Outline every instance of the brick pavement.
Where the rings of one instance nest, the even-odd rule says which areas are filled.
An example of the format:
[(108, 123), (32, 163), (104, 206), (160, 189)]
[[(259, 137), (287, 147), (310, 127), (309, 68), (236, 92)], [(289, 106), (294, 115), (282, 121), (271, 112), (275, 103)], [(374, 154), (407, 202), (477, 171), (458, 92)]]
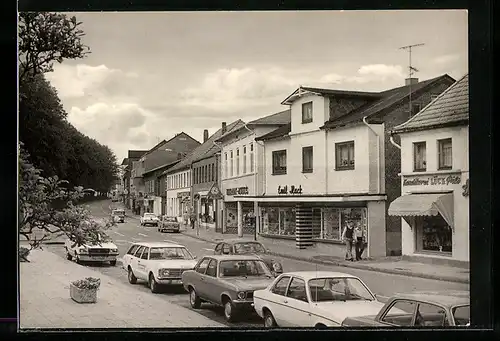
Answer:
[[(180, 307), (148, 292), (144, 292), (122, 283), (110, 277), (80, 265), (67, 261), (48, 251), (34, 250), (29, 257), (31, 263), (20, 263), (20, 307), (19, 320), (20, 328), (135, 328), (148, 327), (152, 328), (171, 327), (224, 327), (222, 325), (186, 308)], [(101, 278), (101, 286), (98, 292), (98, 301), (94, 304), (79, 304), (70, 299), (69, 283), (74, 280), (84, 278), (89, 276)]]
[[(274, 255), (297, 260), (327, 265), (331, 265), (355, 268), (385, 273), (440, 280), (461, 283), (469, 283), (469, 269), (444, 265), (430, 264), (423, 263), (405, 260), (400, 257), (387, 257), (379, 259), (364, 260), (356, 262), (349, 262), (335, 256), (318, 254), (318, 252), (310, 249), (302, 250), (261, 238), (259, 240)], [(200, 228), (198, 237), (197, 230), (187, 229), (180, 231), (184, 234), (196, 238), (212, 242), (221, 240), (227, 238), (233, 239), (237, 236), (232, 235), (217, 233), (212, 230), (208, 230)]]

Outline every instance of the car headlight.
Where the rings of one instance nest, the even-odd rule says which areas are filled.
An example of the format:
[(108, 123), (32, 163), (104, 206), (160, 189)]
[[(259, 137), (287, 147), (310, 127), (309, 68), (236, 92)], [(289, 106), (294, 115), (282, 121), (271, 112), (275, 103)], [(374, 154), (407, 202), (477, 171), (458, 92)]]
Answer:
[(118, 249), (116, 248), (114, 248), (110, 250), (112, 253), (117, 253), (118, 251)]
[(85, 254), (89, 252), (88, 251), (87, 247), (83, 247), (79, 249), (79, 253)]
[(246, 298), (246, 292), (238, 292), (237, 297), (242, 300)]
[(282, 267), (281, 264), (276, 262), (277, 263), (273, 263), (273, 267), (274, 271), (282, 271)]
[(160, 269), (159, 272), (160, 277), (166, 277), (170, 275), (170, 273), (168, 269)]

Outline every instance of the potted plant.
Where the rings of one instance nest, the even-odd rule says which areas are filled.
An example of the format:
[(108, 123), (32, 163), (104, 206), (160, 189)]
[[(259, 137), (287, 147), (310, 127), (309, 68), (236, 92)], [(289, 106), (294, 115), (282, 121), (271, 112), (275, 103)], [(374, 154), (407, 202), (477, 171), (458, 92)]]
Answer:
[(93, 303), (97, 302), (97, 291), (100, 286), (100, 278), (87, 277), (87, 278), (71, 282), (70, 285), (70, 295), (73, 300), (79, 303)]

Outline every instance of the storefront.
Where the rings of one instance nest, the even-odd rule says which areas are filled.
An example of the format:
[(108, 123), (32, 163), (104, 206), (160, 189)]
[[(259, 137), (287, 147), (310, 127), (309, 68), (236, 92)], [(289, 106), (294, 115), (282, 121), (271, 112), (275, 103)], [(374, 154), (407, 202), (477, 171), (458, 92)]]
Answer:
[(227, 179), (222, 181), (222, 193), (224, 198), (222, 215), (224, 220), (223, 233), (238, 234), (238, 226), (241, 225), (240, 230), (240, 235), (254, 236), (256, 229), (256, 206), (254, 201), (241, 201), (235, 198), (241, 196), (250, 196), (254, 195), (255, 181), (255, 174), (252, 174), (234, 179)]

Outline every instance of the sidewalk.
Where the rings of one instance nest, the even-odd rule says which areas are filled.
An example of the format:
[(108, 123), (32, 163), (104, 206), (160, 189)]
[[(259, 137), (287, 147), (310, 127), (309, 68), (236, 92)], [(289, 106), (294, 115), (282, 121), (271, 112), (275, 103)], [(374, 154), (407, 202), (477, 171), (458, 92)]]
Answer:
[[(262, 238), (257, 239), (274, 255), (286, 258), (325, 265), (333, 265), (361, 269), (379, 272), (393, 274), (461, 283), (469, 284), (469, 269), (462, 268), (443, 265), (428, 264), (403, 260), (402, 257), (386, 257), (382, 259), (366, 260), (355, 262), (346, 261), (340, 258), (329, 255), (322, 255), (313, 250), (301, 250), (284, 245), (274, 244), (270, 241)], [(216, 233), (212, 230), (208, 230), (200, 227), (198, 237), (196, 233), (197, 229), (191, 229), (181, 230), (182, 233), (191, 237), (211, 242), (217, 242), (226, 239), (233, 239), (238, 237), (236, 235)]]
[[(35, 250), (29, 255), (30, 263), (20, 263), (20, 309), (19, 318), (20, 328), (147, 328), (190, 327), (224, 327), (222, 325), (186, 308), (180, 307), (148, 292), (142, 291), (122, 283), (110, 277), (80, 265), (67, 261), (48, 251)], [(91, 276), (101, 278), (101, 286), (98, 292), (98, 301), (94, 304), (79, 304), (70, 299), (69, 286), (71, 281)]]

